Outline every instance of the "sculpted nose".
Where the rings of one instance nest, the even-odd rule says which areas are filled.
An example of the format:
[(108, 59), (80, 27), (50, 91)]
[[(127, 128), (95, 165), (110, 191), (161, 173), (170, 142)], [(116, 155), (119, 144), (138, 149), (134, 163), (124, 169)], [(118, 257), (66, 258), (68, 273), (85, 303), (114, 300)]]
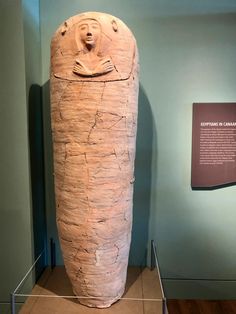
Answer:
[(91, 27), (89, 24), (87, 27), (87, 36), (92, 36)]

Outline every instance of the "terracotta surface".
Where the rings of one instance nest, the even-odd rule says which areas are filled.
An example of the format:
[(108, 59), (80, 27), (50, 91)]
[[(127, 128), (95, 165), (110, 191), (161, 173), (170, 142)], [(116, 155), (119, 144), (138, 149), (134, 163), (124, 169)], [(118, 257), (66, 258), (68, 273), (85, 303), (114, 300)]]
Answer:
[(91, 307), (107, 307), (121, 297), (124, 292), (132, 227), (132, 203), (134, 176), (135, 145), (137, 124), (138, 76), (138, 58), (135, 40), (132, 34), (122, 21), (107, 14), (90, 12), (72, 17), (59, 27), (52, 39), (51, 48), (51, 111), (54, 157), (54, 168), (58, 231), (66, 269), (76, 295), (90, 297), (79, 302)]
[[(160, 282), (157, 275), (156, 270), (151, 271), (147, 268), (143, 269), (136, 267), (129, 267), (125, 291), (124, 298), (115, 303), (112, 307), (104, 309), (89, 308), (79, 304), (77, 300), (64, 297), (73, 295), (72, 289), (68, 278), (65, 271), (64, 267), (57, 267), (52, 271), (49, 269), (46, 270), (32, 291), (32, 295), (36, 295), (39, 297), (28, 297), (19, 314), (50, 314), (54, 313), (61, 314), (78, 314), (76, 313), (85, 314), (163, 314), (162, 307)], [(63, 296), (59, 298), (58, 296)]]

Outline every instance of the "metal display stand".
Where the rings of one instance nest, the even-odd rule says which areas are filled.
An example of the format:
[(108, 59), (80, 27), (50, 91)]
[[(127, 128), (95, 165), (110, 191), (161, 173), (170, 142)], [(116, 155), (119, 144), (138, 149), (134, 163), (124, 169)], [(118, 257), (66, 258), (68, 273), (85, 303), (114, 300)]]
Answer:
[[(16, 306), (18, 298), (20, 299), (24, 298), (26, 303), (22, 305), (22, 309), (26, 306), (27, 300), (34, 298), (34, 299), (40, 300), (44, 299), (48, 302), (55, 302), (58, 298), (66, 300), (71, 299), (72, 301), (74, 300), (73, 304), (75, 307), (75, 301), (81, 298), (85, 298), (84, 296), (66, 295), (62, 295), (58, 293), (48, 294), (43, 293), (38, 293), (34, 289), (28, 293), (22, 293), (22, 288), (27, 280), (32, 275), (37, 264), (44, 255), (44, 250), (38, 257), (34, 263), (30, 268), (11, 294), (11, 314), (16, 314), (21, 313), (21, 310), (16, 310)], [(119, 302), (140, 302), (148, 304), (154, 305), (150, 303), (158, 303), (159, 313), (163, 314), (167, 314), (167, 306), (161, 279), (158, 262), (156, 248), (154, 241), (152, 239), (151, 244), (151, 269), (148, 270), (149, 278), (151, 273), (155, 274), (155, 280), (159, 281), (158, 284), (159, 293), (157, 298), (149, 297), (142, 295), (142, 298), (130, 296), (129, 294), (123, 296), (125, 297), (120, 298)], [(55, 270), (55, 245), (53, 240), (51, 240), (51, 267), (47, 268), (47, 273), (51, 276)], [(28, 310), (24, 311), (23, 309), (22, 313), (26, 313)], [(148, 313), (152, 313), (149, 309)], [(78, 307), (82, 305), (77, 304)], [(106, 311), (106, 309), (99, 311)], [(79, 309), (77, 313), (80, 313)], [(81, 313), (84, 313), (82, 309)], [(155, 310), (153, 313), (157, 313)], [(108, 313), (110, 313), (108, 308)]]
[(16, 314), (16, 298), (19, 297), (28, 297), (28, 294), (20, 294), (21, 289), (26, 282), (29, 277), (33, 272), (37, 264), (40, 260), (40, 259), (44, 258), (45, 250), (46, 249), (44, 249), (37, 258), (33, 264), (27, 272), (14, 290), (11, 294), (11, 314)]
[(156, 269), (160, 284), (161, 291), (162, 297), (162, 310), (163, 314), (167, 314), (167, 301), (165, 296), (163, 287), (160, 273), (158, 260), (157, 255), (156, 248), (154, 240), (151, 240), (151, 270), (152, 270)]

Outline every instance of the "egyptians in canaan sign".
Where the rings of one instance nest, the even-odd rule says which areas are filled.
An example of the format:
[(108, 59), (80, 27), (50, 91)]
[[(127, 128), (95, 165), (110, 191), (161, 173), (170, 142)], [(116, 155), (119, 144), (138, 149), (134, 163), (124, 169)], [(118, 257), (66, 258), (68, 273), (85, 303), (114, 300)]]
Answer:
[(236, 103), (193, 103), (193, 110), (192, 141), (192, 161), (191, 184), (192, 188), (215, 188), (236, 183)]

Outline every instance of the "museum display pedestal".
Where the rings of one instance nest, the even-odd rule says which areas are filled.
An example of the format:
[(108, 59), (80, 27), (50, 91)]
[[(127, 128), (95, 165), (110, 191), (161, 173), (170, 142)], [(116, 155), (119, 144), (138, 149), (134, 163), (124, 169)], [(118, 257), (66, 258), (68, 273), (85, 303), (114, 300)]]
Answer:
[(148, 268), (130, 267), (128, 269), (128, 273), (125, 293), (122, 298), (110, 307), (105, 309), (89, 308), (83, 305), (79, 304), (78, 300), (74, 297), (71, 286), (64, 267), (57, 266), (52, 270), (48, 266), (37, 283), (21, 308), (19, 312), (21, 314), (31, 313), (32, 314), (48, 314), (55, 313), (59, 314), (70, 313), (92, 314), (99, 313), (114, 314), (118, 313), (133, 314), (157, 314), (165, 313), (165, 309), (163, 309), (163, 298), (161, 284), (156, 269), (152, 270)]

